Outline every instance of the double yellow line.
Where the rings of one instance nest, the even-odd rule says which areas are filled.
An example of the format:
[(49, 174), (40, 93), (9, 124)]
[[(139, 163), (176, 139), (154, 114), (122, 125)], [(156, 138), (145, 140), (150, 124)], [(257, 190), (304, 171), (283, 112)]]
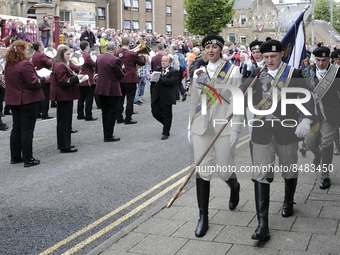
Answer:
[[(65, 239), (56, 244), (38, 255), (46, 255), (52, 252), (81, 235), (108, 219), (129, 206), (143, 198), (155, 190), (159, 188), (173, 179), (185, 172), (189, 170), (190, 165), (182, 170), (163, 181), (125, 204), (96, 221)], [(183, 181), (185, 177), (170, 186), (164, 190), (134, 209), (130, 212), (103, 229), (71, 249), (62, 254), (72, 254), (78, 250), (83, 247), (110, 230), (114, 227), (120, 224), (144, 208), (177, 186)]]
[[(116, 209), (103, 217), (58, 243), (38, 255), (46, 255), (52, 252), (93, 228), (116, 214), (126, 208), (145, 197), (146, 196), (183, 173), (189, 170), (192, 166), (188, 166), (150, 189)], [(134, 215), (144, 208), (152, 203), (170, 191), (178, 186), (183, 182), (186, 177), (184, 177), (179, 180), (159, 193), (148, 200), (125, 215), (98, 232), (62, 254), (63, 255), (70, 255), (76, 252), (98, 238)], [(249, 134), (240, 138), (238, 145), (237, 143), (236, 149), (240, 147), (245, 143), (249, 142)]]

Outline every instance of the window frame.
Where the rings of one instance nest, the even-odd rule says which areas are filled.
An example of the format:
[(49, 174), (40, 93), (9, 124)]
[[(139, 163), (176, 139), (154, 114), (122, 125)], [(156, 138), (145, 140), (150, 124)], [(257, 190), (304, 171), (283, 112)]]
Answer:
[(240, 16), (240, 26), (242, 26), (242, 27), (246, 26), (246, 14), (245, 13), (241, 13)]
[(132, 11), (139, 11), (139, 0), (132, 0)]
[[(139, 21), (137, 20), (133, 20), (132, 23), (132, 29), (135, 33), (136, 32), (140, 30)], [(139, 28), (135, 28), (135, 23), (137, 23), (138, 27)]]
[[(106, 19), (105, 12), (106, 14), (105, 9), (104, 7), (103, 7), (98, 7), (97, 14), (98, 12), (98, 20), (105, 20)], [(104, 15), (100, 15), (99, 10), (102, 10), (102, 14)]]
[[(131, 21), (129, 20), (124, 20), (124, 29), (126, 30), (130, 30), (131, 32)], [(127, 29), (126, 25), (128, 22), (130, 27), (128, 28)]]
[[(166, 35), (171, 35), (172, 33), (172, 25), (170, 24), (166, 24)], [(168, 27), (170, 27), (170, 31), (169, 32)]]
[[(71, 11), (65, 10), (60, 10), (59, 13), (60, 18), (60, 22), (59, 23), (61, 27), (64, 23), (66, 23), (71, 24), (72, 18)], [(65, 17), (65, 12), (66, 13), (70, 14), (69, 15), (69, 20), (66, 20)], [(62, 12), (64, 15), (64, 16), (62, 16)], [(62, 19), (63, 17), (64, 19)]]
[[(146, 21), (145, 25), (146, 29), (144, 29), (148, 32), (146, 33), (150, 33), (148, 34), (152, 33), (152, 22), (150, 21)], [(148, 28), (148, 24), (150, 24), (150, 28)]]
[(240, 37), (240, 42), (242, 43), (246, 43), (247, 37), (248, 36), (243, 36), (245, 35), (241, 36)]
[[(171, 6), (167, 5), (166, 8), (166, 16), (171, 16), (172, 14), (172, 10)], [(170, 12), (167, 11), (170, 10)]]
[(124, 0), (124, 10), (129, 11), (131, 10), (131, 0)]
[[(145, 9), (146, 7), (145, 11), (148, 12), (152, 12), (152, 2), (150, 1), (145, 1)], [(150, 7), (151, 8), (148, 8), (147, 3), (149, 3)]]

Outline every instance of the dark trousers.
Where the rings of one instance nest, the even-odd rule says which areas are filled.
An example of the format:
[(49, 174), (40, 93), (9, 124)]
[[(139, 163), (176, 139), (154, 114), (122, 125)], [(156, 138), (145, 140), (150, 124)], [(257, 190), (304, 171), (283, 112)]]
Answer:
[(35, 127), (36, 121), (36, 117), (38, 113), (39, 107), (39, 102), (29, 104), (16, 106), (10, 106), (12, 111), (13, 127), (11, 132), (10, 141), (11, 159), (17, 159), (23, 157), (24, 161), (26, 162), (32, 159), (33, 155), (33, 150), (32, 146), (33, 142), (33, 135)]
[(100, 109), (101, 108), (100, 99), (99, 95), (96, 94), (94, 95), (96, 104), (98, 109)]
[(71, 134), (72, 124), (73, 104), (73, 100), (71, 101), (57, 101), (57, 140), (58, 148), (64, 150), (70, 149), (71, 147)]
[(2, 87), (0, 87), (0, 91), (1, 89), (0, 94), (0, 114), (3, 110), (3, 104), (5, 93), (5, 89)]
[(123, 106), (125, 97), (126, 95), (127, 100), (126, 105), (125, 116), (126, 114), (125, 121), (130, 121), (133, 111), (133, 107), (134, 99), (136, 91), (136, 83), (123, 83), (121, 82), (120, 84), (122, 96), (118, 99), (117, 119), (118, 120), (122, 120), (123, 118), (123, 114), (124, 108)]
[(51, 86), (50, 83), (46, 83), (42, 88), (45, 98), (44, 100), (40, 101), (39, 113), (40, 112), (42, 116), (43, 117), (47, 117), (49, 109), (50, 94), (50, 90)]
[(94, 97), (95, 85), (91, 85), (93, 86), (79, 86), (80, 96), (79, 100), (78, 98), (77, 112), (78, 116), (84, 116), (84, 102), (85, 104), (85, 117), (87, 118), (91, 118), (92, 114), (93, 101)]
[(179, 94), (183, 95), (186, 91), (184, 87), (182, 81), (183, 73), (184, 72), (180, 71), (180, 76), (179, 80), (178, 85), (176, 88), (176, 100), (179, 100), (180, 98)]
[(102, 115), (102, 120), (104, 136), (104, 139), (108, 139), (112, 137), (114, 132), (114, 128), (116, 120), (119, 96), (107, 96), (99, 95), (101, 105)]
[(170, 135), (170, 131), (172, 120), (172, 105), (166, 105), (159, 99), (158, 99), (153, 103), (152, 104), (152, 113), (155, 119), (159, 121), (159, 122), (163, 124), (163, 135)]

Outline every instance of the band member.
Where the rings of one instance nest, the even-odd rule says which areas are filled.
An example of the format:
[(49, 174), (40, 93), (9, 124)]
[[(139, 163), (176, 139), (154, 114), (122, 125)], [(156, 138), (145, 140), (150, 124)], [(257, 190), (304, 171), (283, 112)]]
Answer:
[[(160, 43), (156, 45), (158, 50), (156, 55), (151, 58), (151, 72), (153, 72), (157, 69), (161, 67), (162, 58), (164, 54), (164, 45), (161, 43)], [(156, 82), (151, 82), (150, 85), (150, 94), (152, 98), (153, 89), (156, 84)], [(149, 75), (150, 77), (152, 76), (150, 75)]]
[(124, 76), (122, 68), (121, 60), (115, 56), (117, 53), (117, 45), (113, 42), (109, 42), (107, 46), (107, 51), (104, 53), (98, 56), (96, 64), (96, 70), (98, 75), (97, 86), (96, 84), (95, 94), (98, 94), (100, 99), (101, 105), (102, 115), (102, 119), (104, 138), (104, 142), (110, 142), (119, 141), (120, 138), (113, 136), (117, 113), (118, 103), (118, 99), (122, 95), (121, 91), (121, 87), (119, 82)]
[[(222, 50), (224, 43), (223, 37), (213, 34), (209, 34), (202, 40), (202, 44), (209, 59), (208, 65), (194, 71), (194, 79), (191, 94), (190, 117), (190, 125), (188, 135), (189, 142), (193, 141), (194, 160), (198, 160), (212, 141), (215, 135), (220, 129), (221, 125), (214, 125), (214, 119), (225, 119), (232, 114), (232, 107), (230, 103), (231, 93), (229, 89), (225, 88), (216, 88), (218, 95), (207, 86), (201, 84), (207, 84), (213, 88), (216, 84), (224, 84), (239, 87), (242, 81), (239, 68), (228, 62), (222, 60)], [(197, 173), (196, 180), (196, 186), (199, 211), (199, 220), (195, 232), (196, 237), (201, 237), (205, 235), (208, 229), (208, 208), (209, 202), (210, 182), (212, 175), (211, 166), (219, 166), (223, 167), (234, 166), (235, 147), (238, 140), (241, 129), (241, 125), (228, 125), (221, 134), (215, 143), (213, 149), (209, 151), (207, 155), (203, 160), (200, 167), (205, 168)], [(230, 195), (229, 206), (230, 210), (234, 210), (239, 202), (239, 197), (240, 185), (235, 174), (227, 171), (217, 171), (218, 176), (230, 186)], [(204, 97), (207, 93), (201, 91), (206, 90), (213, 95), (215, 100), (219, 101), (219, 96), (224, 102), (215, 104), (210, 96)], [(206, 114), (202, 114), (202, 103), (206, 105)], [(235, 121), (241, 121), (241, 115), (235, 117)], [(205, 103), (202, 98), (207, 98)]]
[[(37, 41), (33, 43), (33, 47), (35, 51), (32, 56), (32, 60), (31, 60), (37, 71), (42, 69), (43, 68), (50, 69), (52, 65), (52, 61), (48, 58), (44, 52), (44, 46), (41, 41)], [(50, 81), (47, 81), (43, 87), (43, 91), (45, 98), (45, 99), (40, 102), (40, 109), (41, 118), (44, 119), (49, 119), (54, 118), (48, 115), (49, 108), (50, 94), (51, 85), (50, 87)]]
[(322, 46), (313, 51), (316, 63), (315, 68), (315, 73), (313, 86), (314, 88), (314, 92), (318, 113), (320, 128), (314, 135), (306, 139), (306, 144), (313, 153), (315, 157), (313, 163), (319, 169), (321, 173), (320, 189), (328, 189), (331, 185), (331, 180), (329, 176), (329, 172), (332, 171), (333, 149), (333, 143), (340, 121), (340, 101), (339, 97), (340, 89), (339, 77), (340, 79), (339, 65), (330, 65), (330, 51), (328, 47)]
[[(258, 167), (259, 171), (253, 172), (252, 179), (254, 183), (255, 195), (255, 202), (258, 221), (258, 226), (252, 236), (252, 239), (265, 241), (270, 239), (268, 223), (268, 212), (269, 206), (270, 184), (274, 178), (272, 168), (275, 162), (275, 153), (279, 159), (279, 166), (288, 169), (288, 171), (282, 171), (282, 176), (285, 181), (285, 192), (282, 212), (282, 217), (290, 217), (293, 213), (294, 196), (296, 188), (298, 175), (298, 171), (292, 171), (292, 167), (297, 163), (298, 155), (297, 156), (299, 138), (305, 137), (309, 132), (312, 122), (313, 116), (303, 116), (302, 120), (295, 129), (294, 124), (298, 123), (298, 108), (293, 104), (287, 104), (286, 109), (286, 115), (283, 115), (281, 111), (280, 97), (278, 97), (278, 103), (276, 109), (272, 114), (263, 116), (258, 115), (254, 118), (251, 139), (253, 143), (253, 165)], [(260, 51), (263, 55), (267, 67), (261, 74), (248, 95), (252, 95), (253, 106), (259, 110), (269, 110), (272, 106), (272, 98), (274, 89), (281, 91), (282, 88), (291, 87), (299, 87), (308, 89), (304, 79), (300, 70), (295, 69), (280, 60), (283, 55), (281, 42), (274, 40), (269, 40), (260, 45)], [(245, 92), (256, 76), (260, 72), (261, 68), (255, 68), (250, 77), (240, 86), (241, 90)], [(313, 113), (314, 105), (312, 97), (309, 101), (302, 105), (311, 113)], [(298, 93), (289, 93), (288, 98), (306, 97)], [(284, 125), (280, 124), (282, 120), (286, 120)], [(287, 125), (292, 123), (291, 127)]]
[(33, 142), (33, 135), (39, 107), (39, 102), (45, 98), (41, 87), (44, 86), (45, 79), (49, 79), (49, 75), (45, 77), (39, 77), (37, 74), (33, 65), (29, 60), (27, 53), (28, 46), (27, 42), (18, 40), (11, 44), (5, 56), (6, 63), (5, 70), (5, 82), (6, 86), (5, 99), (7, 105), (9, 105), (12, 111), (13, 126), (10, 139), (11, 160), (11, 164), (21, 163), (24, 162), (24, 167), (30, 167), (40, 164), (39, 160), (33, 158), (32, 146)]
[[(134, 124), (138, 122), (134, 120), (131, 117), (133, 113), (133, 107), (134, 99), (136, 91), (136, 84), (140, 81), (137, 74), (136, 65), (140, 65), (141, 66), (145, 65), (144, 59), (140, 58), (136, 51), (129, 51), (130, 42), (130, 38), (126, 37), (122, 37), (122, 48), (118, 50), (118, 56), (121, 60), (122, 64), (125, 65), (125, 76), (120, 80), (120, 84), (122, 96), (119, 99), (118, 104), (117, 119), (117, 123)], [(126, 96), (126, 101), (125, 120), (123, 117), (123, 112), (124, 108), (123, 105)]]
[[(339, 126), (338, 129), (335, 135), (334, 144), (334, 150), (333, 154), (336, 155), (340, 155), (339, 135)], [(340, 66), (340, 49), (339, 49), (332, 51), (331, 57), (336, 65)]]
[(172, 119), (172, 105), (176, 103), (176, 97), (175, 92), (178, 85), (178, 80), (180, 75), (180, 71), (174, 69), (171, 65), (172, 61), (172, 57), (169, 55), (162, 57), (161, 68), (158, 70), (162, 72), (162, 76), (160, 76), (153, 90), (152, 101), (151, 107), (154, 118), (163, 124), (163, 130), (161, 140), (165, 140), (169, 138)]
[[(80, 43), (81, 53), (84, 59), (84, 63), (80, 74), (87, 75), (89, 76), (89, 79), (79, 84), (80, 97), (78, 101), (77, 113), (78, 113), (77, 119), (85, 119), (85, 121), (94, 121), (98, 119), (92, 116), (92, 110), (93, 102), (95, 87), (95, 83), (93, 78), (94, 74), (94, 70), (97, 64), (92, 60), (90, 55), (87, 53), (90, 48), (88, 41), (83, 41)], [(84, 101), (85, 103), (85, 111), (86, 115), (84, 115)]]
[(57, 103), (57, 140), (58, 148), (61, 153), (69, 153), (76, 152), (79, 150), (72, 145), (71, 144), (72, 117), (73, 109), (73, 100), (78, 99), (79, 97), (79, 87), (78, 89), (79, 81), (83, 76), (82, 74), (78, 76), (73, 73), (69, 65), (69, 61), (71, 53), (70, 47), (64, 46), (58, 48), (56, 57), (54, 58), (52, 66), (51, 83), (51, 100), (56, 101)]

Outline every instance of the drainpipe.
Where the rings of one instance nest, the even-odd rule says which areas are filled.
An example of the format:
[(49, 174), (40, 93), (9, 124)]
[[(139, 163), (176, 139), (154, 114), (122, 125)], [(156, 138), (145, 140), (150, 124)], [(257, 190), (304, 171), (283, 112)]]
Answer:
[(106, 23), (106, 28), (109, 28), (109, 1), (106, 2), (107, 6), (106, 8), (107, 12), (107, 19), (106, 17), (107, 23), (106, 21), (107, 25)]

